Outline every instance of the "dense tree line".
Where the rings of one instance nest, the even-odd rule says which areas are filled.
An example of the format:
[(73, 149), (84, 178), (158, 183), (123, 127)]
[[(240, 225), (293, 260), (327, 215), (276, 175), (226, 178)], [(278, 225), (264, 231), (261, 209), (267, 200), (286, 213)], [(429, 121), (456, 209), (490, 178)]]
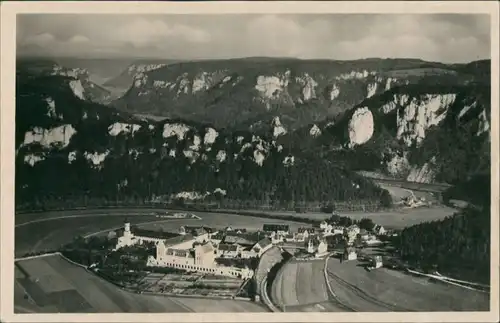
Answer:
[(490, 272), (490, 216), (489, 209), (468, 208), (441, 221), (435, 221), (416, 225), (404, 229), (395, 241), (402, 259), (421, 269), (430, 271), (437, 270), (442, 274), (475, 281), (489, 282)]

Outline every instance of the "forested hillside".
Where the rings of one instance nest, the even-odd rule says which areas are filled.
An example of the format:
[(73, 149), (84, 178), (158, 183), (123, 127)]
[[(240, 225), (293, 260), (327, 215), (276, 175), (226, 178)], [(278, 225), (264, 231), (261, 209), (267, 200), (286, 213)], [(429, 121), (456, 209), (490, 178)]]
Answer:
[(383, 191), (367, 179), (337, 167), (334, 163), (315, 156), (291, 156), (278, 144), (270, 138), (256, 136), (249, 132), (234, 132), (216, 129), (210, 126), (181, 120), (170, 120), (158, 123), (144, 120), (77, 97), (71, 84), (75, 79), (60, 76), (26, 77), (19, 75), (17, 85), (16, 120), (16, 199), (18, 204), (36, 204), (55, 197), (62, 200), (87, 196), (101, 197), (110, 200), (121, 200), (133, 197), (147, 199), (157, 196), (186, 199), (213, 199), (251, 200), (260, 203), (291, 204), (309, 201), (331, 201), (368, 200), (380, 203)]
[[(485, 174), (490, 168), (490, 123), (491, 117), (489, 80), (483, 76), (489, 72), (489, 60), (458, 66), (412, 60), (307, 61), (290, 59), (268, 59), (262, 58), (130, 66), (126, 74), (135, 78), (126, 95), (108, 107), (94, 102), (91, 83), (85, 83), (80, 70), (69, 70), (47, 61), (18, 63), (16, 114), (16, 194), (18, 201), (28, 203), (53, 196), (97, 196), (115, 200), (133, 197), (148, 199), (155, 197), (200, 200), (245, 200), (257, 204), (295, 206), (308, 202), (369, 201), (373, 203), (387, 202), (387, 193), (354, 172), (362, 170), (385, 173), (393, 177), (415, 182), (446, 182), (457, 185), (479, 174)], [(147, 120), (128, 112), (149, 112), (143, 104), (153, 109), (166, 109), (170, 118), (160, 122)]]
[(430, 271), (437, 270), (442, 274), (467, 280), (482, 282), (488, 284), (490, 283), (490, 218), (489, 205), (482, 208), (469, 208), (441, 221), (420, 224), (404, 229), (397, 244), (402, 258), (419, 267)]

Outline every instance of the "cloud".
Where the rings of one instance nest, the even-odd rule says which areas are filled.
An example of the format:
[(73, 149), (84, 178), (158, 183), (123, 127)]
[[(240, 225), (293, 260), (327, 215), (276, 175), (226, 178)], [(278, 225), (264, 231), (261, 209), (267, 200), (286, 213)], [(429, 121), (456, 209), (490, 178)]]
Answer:
[(100, 55), (115, 56), (198, 59), (203, 58), (226, 58), (248, 56), (272, 56), (305, 58), (352, 59), (371, 57), (411, 57), (444, 62), (466, 62), (480, 58), (490, 58), (490, 21), (486, 15), (447, 14), (326, 14), (266, 15), (244, 14), (206, 15), (95, 15), (70, 14), (45, 15), (19, 15), (18, 20), (18, 45), (35, 44), (56, 55)]
[(164, 41), (170, 39), (175, 39), (186, 40), (190, 42), (201, 43), (205, 43), (210, 41), (210, 34), (203, 30), (184, 25), (176, 24), (170, 26), (165, 21), (157, 20), (138, 19), (130, 23), (124, 25), (117, 29), (111, 30), (107, 33), (108, 38), (118, 41), (130, 43), (137, 47), (146, 47), (152, 45), (156, 42)]
[(74, 35), (76, 36), (72, 36), (68, 41), (70, 43), (86, 43), (90, 41), (90, 39), (85, 36), (79, 35)]
[(32, 35), (25, 38), (24, 43), (24, 44), (29, 45), (36, 45), (41, 47), (45, 47), (50, 44), (54, 42), (55, 42), (55, 36), (49, 33), (42, 33), (40, 34)]

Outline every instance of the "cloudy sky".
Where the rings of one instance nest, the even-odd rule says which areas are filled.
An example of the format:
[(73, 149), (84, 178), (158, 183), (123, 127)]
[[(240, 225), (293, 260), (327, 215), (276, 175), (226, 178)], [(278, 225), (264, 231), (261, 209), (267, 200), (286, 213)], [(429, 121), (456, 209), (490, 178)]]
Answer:
[(489, 17), (484, 15), (447, 15), (427, 14), (403, 15), (375, 14), (355, 15), (351, 14), (263, 15), (228, 14), (224, 15), (112, 15), (82, 14), (78, 15), (62, 14), (27, 14), (18, 16), (17, 31), (18, 55), (86, 57), (99, 58), (117, 57), (130, 58), (201, 59), (267, 56), (338, 59), (342, 60), (372, 57), (387, 57), (418, 58), (426, 60), (446, 62), (467, 62), (478, 59), (490, 58), (490, 30)]

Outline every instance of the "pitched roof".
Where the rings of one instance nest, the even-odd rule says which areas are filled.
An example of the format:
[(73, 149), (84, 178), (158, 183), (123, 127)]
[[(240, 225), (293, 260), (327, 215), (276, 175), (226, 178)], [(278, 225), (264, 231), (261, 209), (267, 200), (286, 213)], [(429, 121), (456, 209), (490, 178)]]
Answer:
[(177, 236), (166, 240), (165, 243), (166, 246), (173, 246), (179, 244), (183, 242), (188, 241), (193, 239), (193, 237), (191, 234), (187, 234), (185, 235), (179, 235)]
[(213, 228), (204, 226), (183, 226), (182, 228), (184, 229), (186, 233), (190, 233), (196, 235), (202, 235), (206, 233), (212, 233), (216, 231)]
[(268, 238), (264, 238), (257, 242), (257, 245), (261, 247), (259, 248), (264, 248), (272, 244), (272, 241)]
[[(223, 242), (225, 243), (232, 244), (237, 243), (241, 245), (254, 245), (259, 239), (259, 235), (253, 233), (249, 234), (244, 233), (244, 234), (229, 233), (224, 237)], [(260, 235), (263, 236), (265, 235)]]
[(356, 249), (352, 247), (347, 247), (346, 249), (345, 247), (345, 252), (350, 253), (356, 252)]
[(219, 243), (218, 249), (222, 251), (237, 251), (238, 247), (237, 245), (231, 244), (225, 244), (221, 243), (220, 245)]
[(201, 228), (197, 228), (192, 231), (195, 236), (199, 236), (207, 233), (205, 229)]
[(220, 232), (216, 233), (216, 234), (211, 236), (211, 239), (219, 240), (223, 240), (226, 235), (224, 234), (226, 233)]
[(179, 236), (179, 234), (170, 232), (167, 232), (152, 230), (141, 229), (136, 227), (132, 227), (131, 230), (134, 235), (140, 237), (154, 238), (161, 239), (167, 239)]
[(211, 243), (207, 243), (199, 246), (197, 246), (197, 249), (204, 253), (214, 252), (214, 248)]
[(289, 231), (289, 225), (283, 224), (264, 224), (263, 226), (263, 230), (266, 231)]

